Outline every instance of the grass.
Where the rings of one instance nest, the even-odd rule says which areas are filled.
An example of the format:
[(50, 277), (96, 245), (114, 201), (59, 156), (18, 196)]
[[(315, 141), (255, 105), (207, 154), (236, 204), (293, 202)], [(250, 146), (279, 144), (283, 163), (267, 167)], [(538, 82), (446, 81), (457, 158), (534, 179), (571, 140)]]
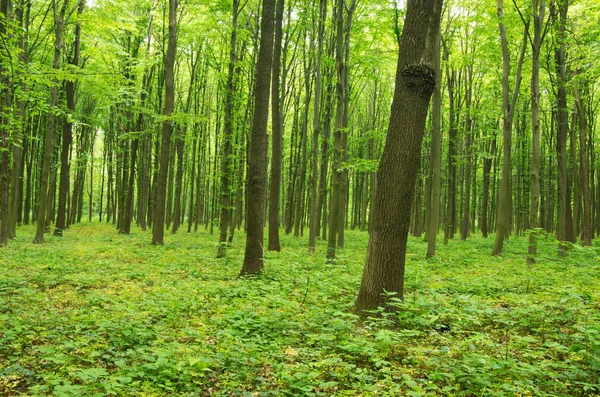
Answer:
[(71, 227), (62, 239), (48, 236), (46, 245), (32, 245), (33, 227), (20, 227), (17, 239), (0, 252), (0, 395), (45, 396), (409, 396), (598, 395), (600, 389), (600, 247), (574, 247), (565, 258), (556, 257), (556, 243), (550, 238), (541, 240), (536, 265), (525, 265), (526, 239), (513, 237), (505, 246), (504, 256), (490, 257), (493, 240), (476, 237), (438, 245), (438, 257), (425, 261), (426, 244), (420, 239), (410, 238), (407, 257), (406, 299), (400, 311), (359, 324), (351, 308), (358, 289), (367, 246), (367, 234), (347, 231), (347, 244), (336, 264), (325, 264), (322, 241), (315, 256), (306, 254), (306, 239), (282, 236), (283, 253), (267, 252), (264, 276), (257, 278), (239, 278), (245, 240), (242, 233), (237, 234), (226, 259), (216, 259), (216, 237), (204, 232), (167, 235), (165, 246), (150, 246), (150, 233), (117, 234), (111, 224), (85, 223)]

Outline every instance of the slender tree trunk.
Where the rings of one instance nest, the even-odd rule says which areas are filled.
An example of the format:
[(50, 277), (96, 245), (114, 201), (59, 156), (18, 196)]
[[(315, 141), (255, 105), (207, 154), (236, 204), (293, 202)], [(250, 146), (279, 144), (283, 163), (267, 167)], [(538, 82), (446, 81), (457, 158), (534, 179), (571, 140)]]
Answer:
[[(573, 88), (573, 94), (577, 110), (579, 134), (579, 153), (581, 170), (583, 197), (582, 241), (584, 246), (591, 246), (592, 240), (591, 212), (589, 166), (588, 160), (586, 135), (587, 129), (587, 120), (579, 89), (577, 82)], [(576, 77), (578, 73), (576, 71), (573, 76)]]
[(175, 147), (177, 158), (177, 165), (175, 173), (175, 185), (173, 201), (173, 210), (171, 230), (171, 234), (176, 234), (181, 223), (181, 216), (183, 184), (184, 178), (183, 179), (185, 158), (184, 159), (186, 128), (181, 126), (182, 130), (178, 132)]
[(490, 138), (486, 138), (492, 142), (486, 143), (486, 147), (489, 147), (487, 155), (484, 159), (483, 170), (483, 192), (481, 212), (481, 231), (484, 238), (488, 237), (489, 206), (490, 198), (490, 174), (494, 157), (495, 157), (496, 141), (496, 136), (494, 135)]
[(94, 182), (93, 184), (94, 166), (94, 147), (96, 136), (95, 129), (92, 135), (91, 141), (90, 160), (90, 176), (88, 188), (88, 222), (91, 222), (92, 218), (93, 204), (93, 190)]
[[(0, 62), (0, 114), (2, 115), (0, 121), (0, 247), (8, 245), (9, 231), (9, 146), (9, 137), (12, 128), (11, 115), (12, 111), (11, 106), (10, 71), (6, 69), (4, 64)], [(10, 0), (2, 0), (0, 3), (0, 11), (2, 14), (0, 21), (0, 38), (4, 41), (7, 35), (7, 24), (9, 20), (12, 6)]]
[[(305, 88), (304, 103), (301, 131), (300, 156), (300, 161), (299, 178), (296, 191), (296, 198), (295, 203), (296, 205), (294, 221), (294, 236), (297, 237), (301, 235), (303, 230), (302, 224), (304, 219), (305, 185), (307, 166), (307, 150), (308, 130), (309, 112), (312, 89), (311, 79), (312, 65), (312, 59), (307, 65), (305, 59), (304, 64), (304, 84)], [(311, 49), (309, 53), (313, 53), (314, 41), (311, 40)]]
[(428, 228), (427, 235), (428, 245), (426, 257), (429, 258), (435, 256), (436, 241), (440, 215), (441, 177), (441, 148), (442, 144), (441, 127), (441, 109), (442, 105), (441, 90), (442, 74), (441, 70), (440, 53), (441, 36), (439, 33), (436, 39), (436, 47), (434, 51), (434, 66), (436, 70), (436, 86), (433, 93), (432, 116), (431, 158), (431, 194), (430, 213), (428, 216)]
[(338, 0), (336, 8), (336, 22), (335, 57), (337, 78), (336, 87), (336, 110), (334, 136), (334, 146), (332, 170), (332, 192), (330, 205), (329, 228), (327, 258), (330, 260), (335, 259), (338, 240), (338, 234), (340, 226), (343, 227), (343, 222), (339, 221), (343, 214), (344, 207), (343, 198), (343, 171), (342, 167), (343, 155), (344, 103), (347, 78), (347, 71), (344, 54), (344, 14), (345, 4), (344, 0)]
[(510, 55), (506, 30), (503, 20), (503, 0), (497, 0), (497, 11), (499, 19), (499, 26), (502, 49), (503, 67), (502, 87), (503, 109), (503, 157), (502, 176), (498, 199), (496, 226), (496, 235), (492, 255), (497, 255), (502, 253), (504, 241), (508, 236), (510, 229), (511, 188), (510, 190), (511, 168), (512, 127), (514, 116), (514, 111), (520, 88), (522, 67), (526, 45), (528, 24), (526, 25), (519, 59), (518, 60), (515, 81), (511, 100), (509, 82), (510, 68)]
[(160, 157), (159, 173), (157, 183), (157, 190), (155, 206), (155, 218), (153, 222), (152, 237), (152, 244), (156, 245), (160, 245), (164, 244), (165, 213), (166, 207), (166, 189), (169, 164), (169, 157), (171, 136), (173, 128), (173, 121), (169, 119), (174, 109), (174, 69), (177, 41), (177, 0), (169, 0), (169, 17), (168, 40), (167, 54), (165, 60), (165, 85), (166, 89), (164, 110), (163, 114), (167, 119), (163, 121), (162, 130), (162, 141)]
[(447, 171), (448, 175), (446, 203), (446, 221), (444, 225), (444, 243), (448, 243), (448, 240), (453, 238), (454, 234), (456, 219), (456, 147), (457, 135), (455, 115), (455, 98), (454, 89), (456, 82), (456, 73), (454, 69), (450, 69), (448, 62), (448, 49), (444, 43), (444, 58), (446, 62), (446, 73), (449, 102), (448, 153), (447, 154)]
[[(46, 132), (44, 138), (44, 148), (41, 175), (41, 181), (39, 191), (39, 203), (37, 212), (36, 229), (36, 234), (34, 239), (34, 243), (43, 243), (46, 224), (46, 217), (47, 207), (52, 204), (48, 202), (49, 192), (49, 181), (52, 156), (54, 148), (57, 118), (55, 114), (55, 107), (57, 103), (58, 91), (58, 84), (55, 80), (50, 88), (50, 95), (48, 120)], [(66, 23), (65, 19), (68, 6), (70, 0), (64, 0), (60, 10), (57, 9), (56, 0), (53, 0), (55, 40), (54, 44), (53, 69), (60, 69), (61, 51), (63, 44), (63, 29)]]
[(317, 25), (317, 51), (315, 63), (314, 74), (315, 95), (313, 111), (313, 127), (311, 157), (310, 196), (310, 224), (308, 244), (308, 253), (314, 253), (316, 249), (316, 239), (319, 227), (318, 212), (318, 165), (319, 139), (321, 122), (320, 118), (321, 96), (321, 63), (323, 50), (324, 32), (324, 25), (327, 9), (327, 0), (319, 0), (319, 11)]
[(540, 125), (539, 108), (540, 104), (539, 71), (539, 61), (543, 36), (543, 24), (546, 6), (545, 0), (532, 0), (533, 17), (534, 25), (534, 37), (531, 43), (532, 49), (531, 101), (532, 123), (532, 152), (531, 175), (531, 196), (529, 216), (529, 226), (531, 230), (529, 236), (529, 243), (527, 263), (531, 264), (535, 262), (535, 256), (537, 252), (537, 243), (536, 239), (538, 224), (538, 216), (540, 196)]
[(556, 4), (559, 12), (558, 43), (554, 53), (556, 69), (556, 76), (558, 87), (556, 100), (557, 102), (557, 148), (559, 197), (558, 208), (557, 238), (559, 241), (559, 247), (558, 251), (561, 256), (565, 256), (565, 246), (564, 242), (570, 240), (567, 227), (570, 204), (568, 188), (567, 161), (567, 147), (568, 123), (567, 104), (566, 77), (566, 59), (565, 48), (566, 22), (568, 7), (567, 1), (560, 1)]
[(285, 7), (284, 0), (278, 0), (276, 8), (275, 24), (275, 37), (273, 57), (272, 87), (271, 91), (272, 109), (272, 151), (270, 191), (269, 196), (269, 213), (268, 250), (273, 251), (281, 251), (279, 234), (280, 216), (279, 205), (281, 193), (282, 168), (283, 148), (283, 136), (282, 119), (280, 97), (281, 99), (280, 88), (281, 59), (283, 28), (283, 15)]
[[(67, 206), (67, 197), (69, 189), (70, 172), (69, 159), (69, 153), (71, 148), (72, 138), (72, 130), (73, 124), (68, 117), (63, 122), (61, 156), (60, 154), (61, 165), (57, 216), (54, 233), (55, 236), (62, 236), (65, 228), (66, 230)], [(75, 67), (79, 67), (81, 34), (81, 25), (78, 20), (75, 29), (75, 34), (73, 54), (70, 63)], [(71, 113), (75, 113), (75, 82), (71, 80), (67, 80), (65, 87), (67, 106)], [(85, 5), (84, 0), (79, 0), (77, 7), (78, 9), (77, 13), (79, 17), (83, 12)]]
[(569, 150), (567, 170), (568, 176), (569, 201), (571, 204), (571, 216), (567, 223), (569, 242), (575, 243), (577, 238), (579, 235), (579, 222), (581, 205), (580, 200), (580, 184), (579, 171), (577, 161), (577, 151), (576, 147), (578, 139), (576, 128), (576, 115), (575, 111), (571, 111), (571, 123), (568, 128), (569, 140)]
[(460, 231), (461, 235), (461, 240), (466, 240), (470, 233), (470, 217), (471, 181), (472, 159), (472, 145), (474, 132), (473, 119), (472, 113), (474, 112), (472, 101), (473, 89), (473, 66), (472, 63), (467, 66), (465, 71), (467, 82), (465, 97), (466, 112), (465, 127), (464, 167), (464, 193), (462, 196), (463, 204), (462, 202), (463, 211)]
[[(26, 103), (25, 99), (19, 99), (17, 105), (19, 112), (19, 116), (22, 126), (19, 131), (15, 131), (12, 152), (13, 153), (10, 186), (10, 193), (8, 207), (8, 239), (16, 238), (16, 225), (22, 221), (21, 210), (22, 210), (23, 188), (24, 152), (27, 148), (26, 139), (27, 124)], [(19, 55), (20, 62), (26, 66), (29, 62), (28, 46), (31, 2), (22, 0), (18, 3), (15, 13), (16, 18), (21, 30), (18, 34), (19, 48), (21, 52)], [(23, 80), (20, 84), (20, 91), (26, 92), (26, 82)]]
[[(343, 110), (342, 115), (341, 148), (340, 159), (343, 165), (348, 159), (349, 112), (350, 98), (349, 69), (350, 59), (350, 37), (353, 20), (353, 16), (357, 5), (357, 0), (352, 0), (349, 5), (344, 5), (347, 14), (344, 26), (344, 58), (341, 76), (342, 78)], [(337, 248), (344, 248), (345, 234), (345, 229), (347, 226), (347, 218), (349, 202), (349, 172), (346, 167), (342, 167), (340, 182), (340, 186), (341, 192), (339, 200), (340, 214), (338, 215), (337, 244)]]

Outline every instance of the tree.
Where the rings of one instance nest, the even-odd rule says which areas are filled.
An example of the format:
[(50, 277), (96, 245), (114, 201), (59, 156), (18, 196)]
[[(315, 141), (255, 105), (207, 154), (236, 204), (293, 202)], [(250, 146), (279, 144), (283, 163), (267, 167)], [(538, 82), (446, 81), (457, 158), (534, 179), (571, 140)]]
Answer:
[[(13, 132), (12, 168), (11, 173), (9, 202), (8, 209), (9, 213), (8, 224), (8, 238), (12, 238), (16, 237), (16, 227), (22, 220), (23, 182), (24, 155), (26, 152), (27, 143), (25, 139), (26, 133), (29, 127), (26, 118), (27, 111), (25, 98), (21, 97), (17, 98), (18, 118), (20, 124)], [(28, 64), (29, 54), (28, 42), (31, 4), (30, 0), (20, 0), (17, 4), (14, 11), (16, 21), (20, 28), (14, 33), (18, 36), (19, 61), (23, 67)], [(25, 78), (21, 78), (19, 85), (19, 92), (24, 93), (27, 87)]]
[(441, 130), (441, 75), (440, 52), (441, 36), (439, 33), (436, 42), (436, 48), (434, 51), (434, 66), (436, 70), (436, 86), (433, 94), (432, 115), (431, 159), (430, 175), (431, 183), (431, 201), (429, 205), (427, 240), (428, 239), (427, 258), (435, 256), (435, 251), (437, 236), (437, 231), (439, 227), (439, 215), (441, 188), (441, 147), (442, 143)]
[[(9, 137), (11, 121), (11, 101), (10, 78), (10, 72), (6, 67), (7, 62), (2, 59), (0, 63), (0, 88), (1, 92), (0, 97), (0, 199), (0, 246), (8, 245), (9, 225)], [(8, 30), (9, 14), (11, 11), (11, 2), (7, 0), (0, 1), (0, 39), (6, 42)], [(5, 54), (1, 54), (4, 59)]]
[(398, 299), (403, 299), (405, 256), (411, 209), (422, 141), (430, 98), (436, 86), (434, 59), (435, 45), (439, 31), (443, 0), (409, 0), (401, 39), (396, 74), (395, 88), (387, 137), (377, 174), (377, 189), (373, 205), (366, 262), (356, 303), (356, 308), (362, 315), (387, 303), (385, 293), (394, 293)]
[(510, 228), (510, 221), (511, 217), (510, 210), (511, 193), (510, 189), (511, 169), (511, 153), (512, 129), (515, 112), (515, 106), (519, 95), (522, 67), (525, 53), (527, 36), (528, 25), (525, 26), (523, 40), (517, 65), (514, 86), (511, 98), (509, 79), (511, 74), (510, 55), (506, 26), (504, 22), (503, 0), (497, 0), (497, 7), (498, 23), (502, 49), (503, 70), (502, 79), (503, 127), (503, 154), (502, 177), (500, 187), (497, 210), (497, 219), (496, 236), (492, 252), (492, 255), (496, 255), (501, 254), (504, 241), (508, 236)]
[[(336, 248), (343, 245), (343, 232), (346, 209), (345, 190), (347, 179), (347, 171), (343, 168), (343, 163), (347, 156), (347, 140), (349, 89), (349, 69), (348, 65), (350, 33), (353, 15), (357, 5), (357, 0), (353, 0), (348, 8), (343, 0), (338, 0), (336, 14), (335, 59), (337, 78), (335, 89), (336, 97), (336, 105), (332, 173), (332, 190), (330, 206), (329, 228), (327, 258), (334, 259), (336, 255)], [(343, 17), (346, 9), (346, 18)]]
[[(589, 170), (589, 165), (587, 153), (587, 143), (586, 139), (587, 125), (587, 119), (580, 92), (577, 81), (573, 87), (573, 94), (577, 112), (580, 149), (579, 147), (582, 182), (583, 198), (583, 207), (582, 238), (584, 246), (591, 246), (592, 240), (591, 212)], [(574, 77), (576, 77), (579, 72), (574, 71)]]
[(162, 124), (162, 140), (160, 154), (160, 160), (155, 207), (155, 214), (152, 232), (152, 244), (156, 245), (160, 245), (164, 244), (164, 233), (166, 202), (167, 176), (168, 176), (170, 144), (171, 136), (173, 129), (173, 121), (169, 119), (173, 112), (174, 108), (175, 91), (174, 70), (177, 41), (177, 8), (178, 4), (177, 0), (169, 0), (169, 17), (168, 40), (167, 53), (165, 59), (165, 101), (163, 115), (166, 117)]
[(260, 274), (264, 266), (264, 251), (263, 247), (266, 185), (267, 181), (267, 157), (268, 147), (267, 124), (269, 112), (269, 103), (270, 83), (273, 55), (275, 0), (262, 0), (260, 46), (256, 66), (254, 96), (254, 114), (250, 139), (248, 155), (247, 194), (247, 234), (244, 261), (240, 275)]
[[(54, 233), (55, 236), (62, 236), (64, 230), (67, 226), (67, 196), (69, 188), (70, 171), (69, 158), (70, 151), (73, 138), (72, 134), (73, 122), (67, 118), (63, 123), (60, 161), (61, 167), (59, 185), (59, 193), (57, 215)], [(81, 25), (78, 21), (75, 30), (75, 37), (73, 47), (73, 53), (71, 56), (70, 64), (75, 67), (79, 67), (80, 59), (81, 35)], [(68, 109), (72, 115), (75, 111), (75, 82), (69, 79), (65, 84), (65, 93)], [(77, 7), (78, 18), (83, 13), (85, 5), (84, 0), (79, 0)]]
[[(48, 115), (47, 128), (44, 137), (44, 146), (39, 193), (39, 204), (37, 213), (36, 234), (34, 239), (34, 243), (44, 243), (44, 233), (46, 228), (47, 214), (49, 204), (49, 186), (53, 185), (49, 183), (52, 155), (54, 150), (57, 119), (54, 107), (56, 106), (58, 97), (58, 82), (54, 81), (50, 89), (50, 98), (49, 103), (50, 111)], [(54, 20), (55, 39), (54, 46), (52, 67), (56, 70), (60, 69), (61, 57), (61, 53), (63, 45), (63, 28), (73, 12), (67, 13), (69, 0), (64, 0), (60, 9), (58, 9), (57, 0), (53, 0), (52, 5)]]
[[(549, 20), (544, 24), (546, 5), (546, 0), (532, 0), (532, 6), (534, 27), (533, 38), (528, 34), (529, 41), (532, 49), (531, 101), (532, 127), (532, 151), (531, 174), (531, 196), (529, 216), (529, 226), (531, 230), (529, 236), (529, 242), (527, 263), (534, 263), (534, 258), (537, 252), (536, 230), (538, 226), (538, 216), (540, 196), (539, 192), (540, 186), (539, 180), (540, 172), (540, 118), (539, 114), (540, 110), (540, 59), (541, 47), (549, 25)], [(529, 24), (523, 18), (523, 24)]]
[(275, 38), (273, 56), (272, 87), (271, 91), (272, 109), (272, 151), (271, 174), (270, 192), (269, 201), (269, 221), (268, 250), (281, 251), (279, 233), (280, 216), (279, 209), (280, 196), (282, 173), (282, 155), (283, 138), (282, 117), (280, 87), (281, 61), (282, 39), (283, 31), (282, 26), (283, 24), (284, 0), (278, 0), (277, 4), (275, 22)]
[(559, 241), (558, 251), (560, 256), (565, 256), (565, 242), (574, 240), (572, 233), (572, 227), (570, 190), (568, 181), (567, 162), (567, 149), (566, 144), (569, 126), (568, 121), (567, 96), (567, 78), (566, 37), (568, 5), (568, 0), (559, 0), (551, 6), (558, 7), (558, 14), (559, 18), (557, 30), (557, 37), (554, 51), (555, 69), (555, 83), (557, 86), (556, 96), (557, 128), (557, 142), (556, 151), (558, 163), (558, 207), (557, 238)]
[(308, 246), (308, 253), (315, 253), (316, 239), (319, 227), (318, 214), (318, 187), (317, 183), (318, 177), (318, 162), (319, 140), (321, 120), (320, 119), (321, 93), (321, 66), (323, 50), (324, 32), (324, 25), (327, 12), (327, 1), (319, 0), (319, 12), (317, 18), (317, 38), (317, 50), (315, 64), (314, 75), (315, 95), (313, 113), (313, 128), (311, 158), (311, 167), (310, 186), (311, 190), (310, 197), (310, 207), (309, 212), (310, 220)]
[(233, 133), (234, 111), (234, 98), (236, 65), (237, 31), (238, 17), (240, 12), (238, 0), (234, 0), (232, 10), (232, 27), (230, 39), (230, 48), (227, 77), (224, 108), (225, 107), (222, 149), (221, 176), (219, 245), (217, 255), (217, 257), (225, 257), (226, 251), (226, 245), (228, 229), (231, 221), (231, 188), (233, 176), (232, 167), (232, 147)]

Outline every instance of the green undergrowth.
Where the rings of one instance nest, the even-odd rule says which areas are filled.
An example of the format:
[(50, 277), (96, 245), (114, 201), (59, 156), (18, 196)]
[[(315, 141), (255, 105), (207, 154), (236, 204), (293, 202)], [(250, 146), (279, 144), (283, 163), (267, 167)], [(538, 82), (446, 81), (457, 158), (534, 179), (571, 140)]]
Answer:
[(438, 245), (438, 257), (425, 260), (426, 244), (420, 239), (409, 239), (405, 302), (390, 297), (401, 309), (395, 314), (384, 313), (361, 324), (351, 308), (358, 290), (367, 244), (367, 233), (347, 231), (345, 248), (334, 265), (325, 263), (323, 241), (314, 256), (306, 253), (306, 238), (282, 237), (282, 253), (267, 252), (264, 276), (239, 279), (245, 238), (239, 232), (225, 259), (216, 259), (216, 237), (205, 232), (168, 234), (164, 246), (149, 246), (150, 234), (137, 231), (128, 236), (117, 234), (111, 224), (85, 223), (71, 227), (62, 238), (48, 236), (46, 245), (32, 245), (34, 231), (30, 226), (18, 229), (19, 237), (0, 253), (0, 395), (5, 396), (379, 396), (565, 396), (600, 395), (600, 250), (598, 245), (587, 249), (576, 245), (561, 259), (556, 254), (556, 243), (550, 238), (541, 238), (536, 264), (525, 265), (526, 238), (514, 238), (507, 242), (503, 256), (490, 257), (493, 240), (476, 237)]

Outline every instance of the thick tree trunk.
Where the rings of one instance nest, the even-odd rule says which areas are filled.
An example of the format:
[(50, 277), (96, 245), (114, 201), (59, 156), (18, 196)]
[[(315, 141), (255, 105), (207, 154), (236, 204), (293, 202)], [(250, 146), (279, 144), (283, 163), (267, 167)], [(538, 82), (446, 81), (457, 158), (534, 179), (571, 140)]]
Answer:
[(265, 199), (267, 179), (267, 159), (268, 145), (267, 124), (269, 112), (269, 104), (270, 82), (273, 54), (275, 0), (263, 0), (261, 20), (260, 46), (256, 68), (256, 83), (254, 91), (254, 114), (249, 149), (247, 184), (248, 193), (247, 198), (247, 234), (245, 254), (241, 275), (254, 274), (261, 274), (264, 264), (264, 251), (263, 246), (265, 210)]
[[(439, 28), (443, 0), (409, 0), (401, 39), (396, 78), (395, 89), (386, 143), (377, 174), (377, 190), (375, 198), (366, 263), (364, 269), (359, 293), (356, 302), (356, 308), (362, 316), (369, 315), (367, 311), (376, 309), (389, 303), (389, 294), (394, 294), (396, 298), (403, 300), (405, 255), (411, 208), (421, 149), (430, 97), (435, 88), (436, 80), (433, 60)], [(397, 310), (398, 306), (387, 306), (387, 310)]]

